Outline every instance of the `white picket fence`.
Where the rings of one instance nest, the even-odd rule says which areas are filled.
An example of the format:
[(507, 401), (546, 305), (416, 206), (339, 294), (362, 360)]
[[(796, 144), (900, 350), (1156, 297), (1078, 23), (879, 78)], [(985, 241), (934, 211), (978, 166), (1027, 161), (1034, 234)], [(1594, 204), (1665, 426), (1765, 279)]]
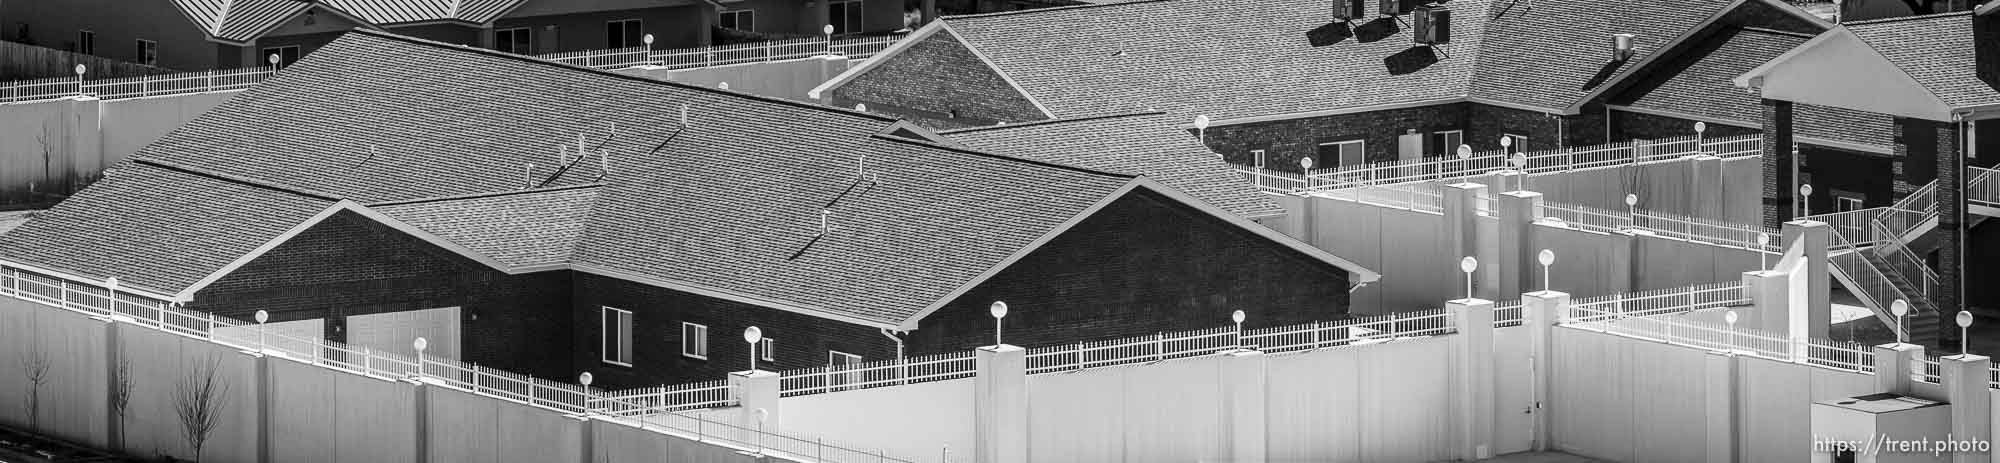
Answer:
[[(683, 69), (795, 59), (832, 54), (855, 58), (865, 58), (879, 52), (900, 39), (903, 35), (883, 35), (831, 40), (820, 38), (793, 39), (709, 47), (655, 50), (639, 47), (541, 54), (538, 58), (579, 66), (601, 69), (612, 69), (643, 65), (657, 65), (675, 69)], [(276, 69), (266, 66), (107, 79), (88, 79), (69, 77), (0, 82), (0, 103), (44, 100), (86, 95), (105, 100), (247, 89), (273, 75)]]
[[(1291, 166), (1278, 169), (1238, 165), (1234, 168), (1253, 184), (1265, 190), (1293, 194), (1366, 186), (1392, 185), (1419, 182), (1443, 183), (1500, 170), (1514, 169), (1507, 159), (1513, 154), (1500, 149), (1475, 154), (1465, 159), (1449, 156), (1316, 168), (1305, 171), (1303, 175)], [(1761, 135), (1751, 134), (1703, 139), (1694, 136), (1655, 140), (1642, 140), (1581, 147), (1565, 147), (1524, 153), (1527, 162), (1519, 169), (1533, 175), (1673, 161), (1689, 155), (1706, 154), (1729, 158), (1761, 155)]]

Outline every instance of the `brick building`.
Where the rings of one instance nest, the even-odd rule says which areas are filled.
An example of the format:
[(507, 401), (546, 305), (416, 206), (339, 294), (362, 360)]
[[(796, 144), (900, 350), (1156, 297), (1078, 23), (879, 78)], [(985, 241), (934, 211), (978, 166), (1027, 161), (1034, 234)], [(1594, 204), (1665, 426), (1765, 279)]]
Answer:
[[(349, 35), (140, 151), (83, 192), (0, 238), (0, 266), (95, 286), (117, 276), (123, 297), (168, 301), (241, 319), (264, 309), (277, 321), (324, 319), (324, 336), (392, 350), (420, 334), (482, 365), (559, 379), (590, 370), (602, 385), (631, 386), (714, 378), (747, 367), (750, 350), (736, 334), (756, 325), (772, 340), (760, 354), (772, 368), (799, 368), (962, 349), (991, 342), (987, 305), (999, 299), (1011, 304), (1009, 342), (1036, 345), (1212, 326), (1240, 308), (1257, 327), (1344, 317), (1350, 290), (1380, 276), (1244, 219), (1277, 207), (1239, 182), (1071, 165), (1060, 159), (978, 150), (893, 118), (588, 70), (478, 49), (365, 31)], [(450, 313), (446, 326), (395, 326), (390, 333), (364, 332), (358, 321), (383, 314)]]
[[(1501, 136), (1511, 137), (1528, 150), (1602, 143), (1618, 137), (1623, 119), (1604, 105), (1608, 91), (1637, 76), (1657, 73), (1640, 69), (1727, 29), (1751, 26), (1807, 35), (1826, 29), (1827, 23), (1790, 5), (1768, 0), (1625, 2), (1475, 0), (1447, 2), (1437, 9), (1383, 13), (1383, 3), (1408, 10), (1408, 2), (1220, 1), (1160, 0), (949, 17), (925, 26), (875, 58), (816, 88), (813, 96), (829, 104), (893, 114), (937, 128), (963, 128), (1143, 110), (1163, 110), (1191, 130), (1196, 115), (1213, 121), (1201, 138), (1231, 163), (1297, 170), (1300, 158), (1313, 157), (1319, 167), (1442, 155), (1465, 143), (1479, 150), (1497, 149)], [(1419, 20), (1446, 24), (1419, 44), (1416, 35)], [(1618, 57), (1612, 44), (1616, 34), (1631, 34), (1630, 53)], [(1692, 135), (1690, 123), (1673, 135)]]
[(655, 35), (655, 48), (674, 48), (785, 37), (819, 37), (825, 25), (833, 25), (837, 35), (887, 32), (908, 27), (905, 16), (918, 5), (901, 0), (839, 0), (802, 2), (787, 0), (358, 0), (67, 0), (55, 1), (0, 2), (0, 40), (22, 42), (183, 71), (264, 66), (269, 55), (278, 54), (287, 64), (335, 39), (342, 32), (359, 28), (524, 54), (532, 54), (642, 46), (645, 34)]

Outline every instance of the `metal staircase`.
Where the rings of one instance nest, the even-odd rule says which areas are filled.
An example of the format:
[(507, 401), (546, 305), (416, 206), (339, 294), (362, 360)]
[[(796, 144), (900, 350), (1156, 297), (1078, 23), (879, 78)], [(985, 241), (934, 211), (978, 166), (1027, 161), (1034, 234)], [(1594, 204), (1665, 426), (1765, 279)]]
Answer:
[[(1889, 207), (1842, 212), (1809, 217), (1830, 224), (1832, 240), (1830, 251), (1831, 273), (1884, 322), (1893, 325), (1894, 319), (1888, 308), (1894, 300), (1905, 300), (1911, 309), (1899, 331), (1907, 330), (1909, 342), (1936, 346), (1941, 336), (1943, 314), (1929, 298), (1937, 289), (1938, 275), (1921, 256), (1935, 250), (1938, 241), (1933, 232), (1938, 224), (1936, 185), (1933, 181)], [(1970, 210), (1968, 226), (1975, 226), (1992, 216), (2000, 215), (2000, 180), (1993, 169), (1967, 168), (1972, 178), (1968, 182), (1965, 199)]]

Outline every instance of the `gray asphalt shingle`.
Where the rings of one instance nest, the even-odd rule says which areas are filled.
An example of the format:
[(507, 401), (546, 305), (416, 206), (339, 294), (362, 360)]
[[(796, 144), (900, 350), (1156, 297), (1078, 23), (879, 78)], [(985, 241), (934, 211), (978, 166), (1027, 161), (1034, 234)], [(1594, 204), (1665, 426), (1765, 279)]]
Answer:
[(1107, 171), (1144, 175), (1235, 214), (1252, 218), (1284, 214), (1284, 209), (1239, 177), (1230, 165), (1178, 126), (1182, 121), (1159, 112), (1152, 112), (950, 131), (943, 134), (972, 148), (1031, 159)]

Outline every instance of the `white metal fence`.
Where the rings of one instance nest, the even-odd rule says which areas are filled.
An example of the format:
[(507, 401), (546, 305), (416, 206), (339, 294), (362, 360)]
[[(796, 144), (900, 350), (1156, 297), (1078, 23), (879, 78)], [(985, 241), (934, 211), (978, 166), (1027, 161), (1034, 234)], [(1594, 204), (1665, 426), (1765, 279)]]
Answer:
[(204, 312), (189, 311), (159, 301), (124, 293), (115, 294), (105, 286), (79, 283), (10, 267), (0, 267), (0, 296), (7, 296), (79, 313), (110, 318), (133, 325), (281, 357), (344, 372), (391, 379), (414, 378), (461, 389), (480, 395), (568, 413), (586, 414), (656, 429), (684, 432), (705, 441), (718, 441), (748, 449), (770, 448), (819, 462), (916, 462), (872, 450), (832, 443), (814, 437), (741, 427), (728, 420), (700, 416), (690, 409), (733, 404), (726, 385), (713, 381), (693, 387), (674, 387), (615, 394), (584, 386), (528, 376), (447, 359), (419, 358), (377, 351), (318, 338), (295, 337), (276, 331), (258, 330), (256, 324)]
[(782, 396), (794, 396), (955, 379), (972, 377), (976, 369), (972, 351), (964, 351), (900, 359), (892, 359), (853, 365), (830, 365), (819, 367), (781, 371), (780, 390)]
[[(542, 59), (591, 68), (609, 69), (643, 65), (657, 65), (675, 69), (686, 69), (803, 58), (831, 53), (853, 58), (872, 56), (900, 39), (901, 34), (829, 40), (822, 38), (795, 39), (698, 48), (651, 50), (643, 47), (567, 52), (537, 55)], [(102, 100), (248, 89), (276, 72), (270, 66), (164, 74), (151, 76), (107, 79), (84, 79), (72, 77), (0, 82), (0, 103), (54, 99), (88, 94)]]
[[(1239, 165), (1234, 167), (1255, 185), (1266, 190), (1288, 193), (1421, 182), (1446, 182), (1498, 170), (1511, 169), (1507, 158), (1513, 154), (1502, 150), (1476, 153), (1463, 161), (1454, 156), (1425, 157), (1420, 159), (1370, 163), (1312, 169), (1303, 175), (1288, 168), (1271, 169)], [(1760, 155), (1761, 151), (1761, 135), (1752, 134), (1739, 136), (1702, 139), (1693, 136), (1649, 141), (1643, 140), (1582, 147), (1566, 147), (1525, 153), (1528, 162), (1522, 169), (1531, 175), (1663, 162), (1697, 154), (1710, 154), (1725, 158)]]

